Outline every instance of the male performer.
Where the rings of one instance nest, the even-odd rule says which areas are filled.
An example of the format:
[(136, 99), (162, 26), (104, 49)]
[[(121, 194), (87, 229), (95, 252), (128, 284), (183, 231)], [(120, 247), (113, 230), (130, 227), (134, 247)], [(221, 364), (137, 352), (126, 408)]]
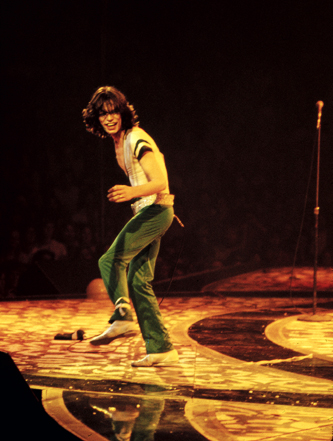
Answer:
[(132, 362), (132, 366), (141, 367), (141, 366), (166, 365), (178, 362), (178, 354), (171, 343), (169, 335), (163, 323), (157, 300), (151, 286), (154, 276), (154, 270), (162, 236), (170, 226), (174, 217), (173, 204), (174, 196), (169, 194), (168, 176), (163, 156), (152, 138), (139, 127), (136, 113), (123, 94), (115, 88), (107, 86), (100, 88), (95, 92), (83, 113), (83, 119), (88, 131), (101, 138), (112, 137), (114, 143), (117, 162), (128, 177), (131, 185), (116, 185), (109, 190), (107, 196), (109, 201), (118, 203), (131, 200), (134, 215), (119, 234), (109, 249), (99, 260), (99, 266), (103, 280), (110, 298), (115, 306), (115, 310), (109, 321), (112, 326), (89, 342), (93, 345), (108, 344), (114, 338), (134, 330), (134, 325), (129, 297), (132, 300), (146, 347), (147, 355), (141, 360)]

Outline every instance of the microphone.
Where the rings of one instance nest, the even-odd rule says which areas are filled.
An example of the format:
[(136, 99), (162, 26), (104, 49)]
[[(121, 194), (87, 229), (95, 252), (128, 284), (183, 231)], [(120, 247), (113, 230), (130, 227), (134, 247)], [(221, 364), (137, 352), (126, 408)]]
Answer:
[(322, 111), (322, 108), (324, 105), (323, 101), (318, 101), (316, 104), (316, 105), (318, 109), (318, 115), (317, 126), (317, 130), (320, 126), (321, 122)]

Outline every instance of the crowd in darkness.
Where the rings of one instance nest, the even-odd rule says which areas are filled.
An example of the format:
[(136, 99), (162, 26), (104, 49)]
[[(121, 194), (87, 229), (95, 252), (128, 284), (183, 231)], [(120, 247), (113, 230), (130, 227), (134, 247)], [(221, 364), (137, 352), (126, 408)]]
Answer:
[[(81, 160), (73, 157), (73, 152), (71, 148), (67, 148), (57, 158), (50, 151), (45, 150), (39, 162), (33, 152), (7, 158), (6, 165), (2, 170), (1, 225), (1, 249), (0, 262), (1, 274), (0, 297), (15, 297), (20, 279), (32, 266), (42, 261), (54, 261), (67, 260), (69, 263), (76, 260), (91, 261), (97, 261), (99, 249), (96, 234), (96, 226), (97, 208), (93, 202), (93, 188), (89, 190), (89, 177), (83, 177), (84, 171), (84, 166)], [(65, 168), (62, 164), (69, 164)]]
[[(282, 166), (277, 176), (258, 156), (255, 167), (240, 167), (238, 162), (230, 160), (227, 148), (219, 158), (212, 156), (206, 163), (194, 157), (190, 175), (186, 176), (179, 167), (180, 162), (176, 155), (166, 155), (170, 176), (171, 191), (176, 194), (175, 212), (184, 224), (184, 229), (176, 221), (164, 237), (156, 271), (156, 280), (164, 280), (172, 275), (175, 263), (182, 248), (176, 271), (177, 276), (214, 268), (230, 267), (250, 263), (263, 267), (289, 266), (293, 264), (297, 248), (296, 265), (313, 266), (314, 242), (313, 190), (309, 198), (303, 227), (300, 231), (306, 183), (306, 179), (293, 181), (294, 174), (307, 177), (307, 166), (298, 161), (296, 165), (291, 162), (289, 171)], [(108, 203), (103, 216), (101, 212), (100, 182), (98, 168), (93, 172), (88, 158), (78, 154), (73, 147), (67, 147), (56, 156), (51, 150), (45, 150), (39, 164), (34, 155), (23, 154), (12, 159), (15, 166), (9, 166), (10, 157), (2, 171), (1, 226), (1, 250), (0, 263), (1, 273), (0, 298), (15, 298), (20, 277), (33, 265), (42, 261), (67, 261), (69, 266), (75, 261), (83, 261), (97, 267), (98, 258), (107, 248), (123, 223), (131, 217), (131, 211), (128, 205), (120, 207)], [(327, 224), (327, 215), (324, 209), (320, 216), (319, 229), (319, 250), (318, 263), (322, 266), (332, 266), (332, 233)], [(101, 219), (104, 215), (104, 224), (101, 231)]]

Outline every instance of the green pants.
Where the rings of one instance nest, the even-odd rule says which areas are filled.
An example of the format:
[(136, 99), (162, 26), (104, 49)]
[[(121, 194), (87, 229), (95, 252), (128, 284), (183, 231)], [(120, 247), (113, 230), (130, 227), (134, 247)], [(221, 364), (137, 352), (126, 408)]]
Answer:
[(106, 253), (100, 258), (99, 263), (100, 272), (110, 298), (116, 308), (109, 322), (112, 323), (116, 320), (133, 320), (132, 313), (129, 307), (129, 298), (131, 298), (137, 315), (138, 321), (146, 346), (147, 353), (160, 353), (172, 350), (173, 346), (164, 324), (154, 292), (151, 284), (154, 278), (155, 265), (159, 250), (161, 238), (172, 223), (174, 211), (172, 206), (158, 205), (153, 204), (140, 210), (125, 226)]

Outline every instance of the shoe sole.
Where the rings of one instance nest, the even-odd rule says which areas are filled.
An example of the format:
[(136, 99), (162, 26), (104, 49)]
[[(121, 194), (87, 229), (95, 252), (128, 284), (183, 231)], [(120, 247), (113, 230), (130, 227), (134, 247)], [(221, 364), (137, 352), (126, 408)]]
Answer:
[(96, 340), (91, 340), (89, 343), (94, 346), (108, 345), (109, 344), (114, 340), (118, 338), (126, 336), (127, 337), (134, 336), (138, 333), (135, 331), (133, 331), (131, 330), (115, 336), (111, 337), (106, 337)]

